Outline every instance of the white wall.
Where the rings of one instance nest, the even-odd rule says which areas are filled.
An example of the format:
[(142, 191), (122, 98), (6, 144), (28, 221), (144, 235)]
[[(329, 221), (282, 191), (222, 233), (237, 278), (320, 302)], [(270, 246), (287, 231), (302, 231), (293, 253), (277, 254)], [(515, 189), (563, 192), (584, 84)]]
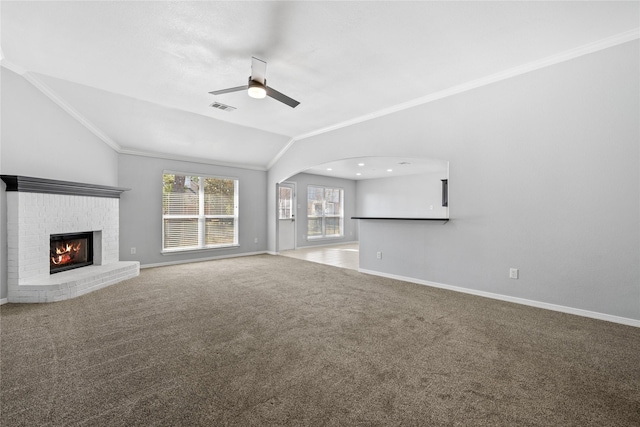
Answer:
[[(300, 173), (286, 180), (288, 182), (295, 182), (297, 190), (297, 203), (300, 207), (296, 209), (296, 247), (312, 246), (353, 242), (358, 240), (358, 226), (357, 221), (350, 218), (356, 214), (357, 196), (356, 181), (344, 179), (304, 173)], [(344, 234), (342, 238), (314, 239), (309, 240), (306, 238), (307, 232), (307, 189), (308, 185), (327, 186), (344, 189), (344, 202), (343, 206), (344, 220)]]
[(401, 217), (424, 218), (448, 218), (448, 208), (442, 206), (442, 179), (447, 179), (447, 169), (445, 164), (442, 171), (394, 177), (361, 180), (357, 181), (357, 216), (372, 217)]
[[(0, 173), (7, 175), (18, 175), (106, 185), (117, 186), (117, 153), (95, 136), (21, 76), (0, 66), (2, 87), (1, 100), (1, 118)], [(2, 247), (0, 251), (1, 277), (0, 298), (7, 298), (6, 261), (6, 188), (3, 182), (0, 192), (2, 234)], [(68, 161), (78, 161), (72, 166), (68, 166)]]
[[(261, 171), (147, 157), (121, 154), (119, 160), (119, 186), (132, 189), (123, 193), (120, 200), (120, 261), (139, 261), (141, 266), (253, 253), (266, 251), (266, 208), (267, 204), (266, 185), (266, 171)], [(165, 170), (180, 172), (237, 178), (239, 182), (239, 247), (166, 254), (162, 254), (162, 175)], [(131, 247), (136, 247), (136, 255), (131, 254)]]
[[(360, 268), (444, 284), (640, 320), (640, 77), (639, 44), (637, 40), (420, 106), (296, 142), (269, 171), (269, 187), (300, 169), (334, 160), (334, 153), (340, 153), (340, 158), (366, 156), (399, 156), (448, 159), (450, 163), (449, 209), (451, 220), (448, 224), (395, 222), (372, 222), (360, 228)], [(519, 280), (507, 279), (510, 266), (521, 269)], [(388, 255), (377, 261), (375, 251)], [(270, 239), (275, 220), (270, 218)]]

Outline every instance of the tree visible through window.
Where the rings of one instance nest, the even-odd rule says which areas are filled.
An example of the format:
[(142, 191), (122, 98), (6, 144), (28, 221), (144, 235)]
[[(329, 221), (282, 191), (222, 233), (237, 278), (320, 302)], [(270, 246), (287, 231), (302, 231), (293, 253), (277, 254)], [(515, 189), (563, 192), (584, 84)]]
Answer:
[(163, 178), (162, 202), (163, 206), (163, 250), (168, 251), (233, 246), (238, 244), (238, 181), (233, 179), (219, 178), (182, 174), (164, 173)]
[(279, 188), (279, 205), (278, 209), (279, 213), (279, 219), (292, 219), (293, 217), (292, 205), (293, 195), (293, 189), (289, 187), (283, 187), (285, 186)]
[(307, 211), (307, 234), (308, 238), (339, 237), (343, 236), (343, 190), (339, 188), (331, 188), (315, 186), (308, 186)]

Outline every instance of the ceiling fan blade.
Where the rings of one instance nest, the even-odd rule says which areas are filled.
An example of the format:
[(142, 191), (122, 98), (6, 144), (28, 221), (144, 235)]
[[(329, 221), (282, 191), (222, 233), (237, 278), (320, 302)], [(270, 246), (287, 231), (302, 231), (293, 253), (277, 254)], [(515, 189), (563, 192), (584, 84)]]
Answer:
[(248, 85), (242, 85), (244, 86), (240, 86), (226, 89), (211, 91), (208, 93), (215, 95), (219, 95), (227, 93), (235, 92), (248, 89)]
[(279, 92), (272, 88), (267, 86), (266, 89), (266, 94), (270, 97), (275, 99), (293, 108), (294, 108), (301, 103)]
[(257, 81), (262, 84), (266, 84), (266, 62), (252, 56), (251, 76), (251, 80)]

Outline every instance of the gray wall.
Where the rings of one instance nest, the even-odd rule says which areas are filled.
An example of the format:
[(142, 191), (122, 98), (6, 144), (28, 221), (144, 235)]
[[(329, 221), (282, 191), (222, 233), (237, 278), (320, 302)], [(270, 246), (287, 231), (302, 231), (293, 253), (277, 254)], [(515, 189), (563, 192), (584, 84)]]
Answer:
[(394, 177), (361, 180), (357, 181), (357, 216), (382, 217), (448, 218), (448, 208), (442, 206), (442, 179), (448, 179), (446, 164), (442, 171)]
[(0, 299), (6, 299), (8, 291), (8, 276), (7, 263), (8, 259), (7, 254), (7, 225), (6, 190), (6, 186), (4, 182), (0, 182), (0, 257)]
[[(275, 234), (275, 183), (309, 167), (340, 158), (367, 156), (402, 156), (446, 159), (450, 161), (450, 221), (447, 225), (373, 222), (361, 229), (361, 268), (640, 320), (640, 127), (639, 44), (638, 40), (420, 106), (296, 142), (270, 170), (266, 186), (264, 172), (118, 155), (22, 78), (2, 68), (2, 146), (0, 166), (2, 174), (15, 174), (132, 187), (123, 197), (121, 224), (122, 259), (138, 259), (147, 264), (169, 261), (160, 254), (160, 174), (165, 169), (235, 176), (241, 179), (241, 254), (264, 250), (265, 236), (272, 248)], [(59, 166), (67, 155), (85, 162), (82, 167), (71, 169)], [(507, 279), (508, 267), (518, 267), (522, 276), (516, 281)], [(0, 297), (6, 297), (6, 276), (1, 277)], [(6, 267), (6, 238), (1, 253), (0, 263)], [(135, 258), (128, 253), (131, 246), (139, 248)], [(373, 259), (377, 250), (384, 252), (383, 260)], [(255, 194), (256, 201), (242, 201), (248, 194)], [(255, 212), (244, 212), (244, 205), (256, 207)], [(0, 201), (7, 200), (3, 186)]]
[[(0, 174), (18, 175), (106, 185), (117, 186), (117, 153), (47, 97), (24, 78), (1, 66), (2, 95), (1, 100), (1, 119)], [(6, 239), (6, 188), (3, 182), (0, 192), (0, 217), (2, 244), (0, 251), (0, 298), (7, 298), (7, 285), (6, 266), (7, 262)], [(78, 161), (72, 166), (68, 166), (68, 161)]]
[[(401, 156), (446, 159), (450, 161), (449, 196), (451, 221), (445, 225), (436, 223), (372, 222), (360, 226), (361, 268), (476, 290), (640, 320), (640, 127), (639, 44), (636, 40), (440, 100), (296, 142), (269, 171), (269, 186), (302, 168), (335, 160), (335, 152), (342, 158), (365, 156)], [(507, 279), (510, 266), (521, 269), (519, 280)], [(375, 251), (383, 251), (383, 260), (376, 260)]]
[[(0, 166), (3, 174), (20, 175), (104, 185), (117, 186), (117, 153), (21, 76), (1, 67), (2, 87), (2, 128), (1, 132), (2, 140)], [(74, 162), (72, 167), (68, 162)]]
[[(356, 215), (356, 202), (357, 198), (356, 187), (356, 181), (310, 174), (300, 173), (286, 180), (286, 182), (295, 182), (297, 187), (297, 203), (300, 207), (296, 210), (296, 247), (314, 246), (332, 244), (337, 244), (358, 241), (358, 228), (357, 220), (352, 220), (351, 217)], [(307, 230), (307, 187), (310, 185), (327, 186), (344, 189), (344, 236), (340, 238), (316, 239), (309, 240), (306, 238)]]
[[(120, 200), (120, 259), (124, 261), (133, 260), (139, 261), (142, 266), (166, 263), (170, 263), (266, 251), (266, 172), (253, 170), (130, 155), (121, 154), (119, 158), (119, 186), (132, 189), (124, 192)], [(206, 250), (167, 254), (161, 254), (162, 244), (162, 176), (163, 170), (237, 178), (239, 182), (239, 247)], [(136, 255), (131, 254), (131, 247), (136, 247)]]

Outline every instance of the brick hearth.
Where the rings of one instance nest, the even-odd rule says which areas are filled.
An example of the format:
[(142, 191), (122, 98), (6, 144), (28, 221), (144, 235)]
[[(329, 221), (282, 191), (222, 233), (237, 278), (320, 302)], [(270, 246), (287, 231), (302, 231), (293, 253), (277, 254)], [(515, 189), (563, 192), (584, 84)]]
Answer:
[[(90, 194), (89, 185), (45, 180), (38, 183), (54, 184), (55, 192), (64, 194), (47, 194), (47, 185), (25, 190), (7, 184), (7, 233), (8, 255), (8, 301), (30, 303), (59, 301), (75, 297), (139, 275), (139, 262), (119, 262), (119, 194), (125, 189), (114, 189), (119, 191), (103, 193), (109, 187), (98, 187), (97, 196), (65, 194), (81, 189), (83, 194)], [(75, 232), (93, 232), (94, 248), (94, 265), (49, 275), (49, 235)]]

